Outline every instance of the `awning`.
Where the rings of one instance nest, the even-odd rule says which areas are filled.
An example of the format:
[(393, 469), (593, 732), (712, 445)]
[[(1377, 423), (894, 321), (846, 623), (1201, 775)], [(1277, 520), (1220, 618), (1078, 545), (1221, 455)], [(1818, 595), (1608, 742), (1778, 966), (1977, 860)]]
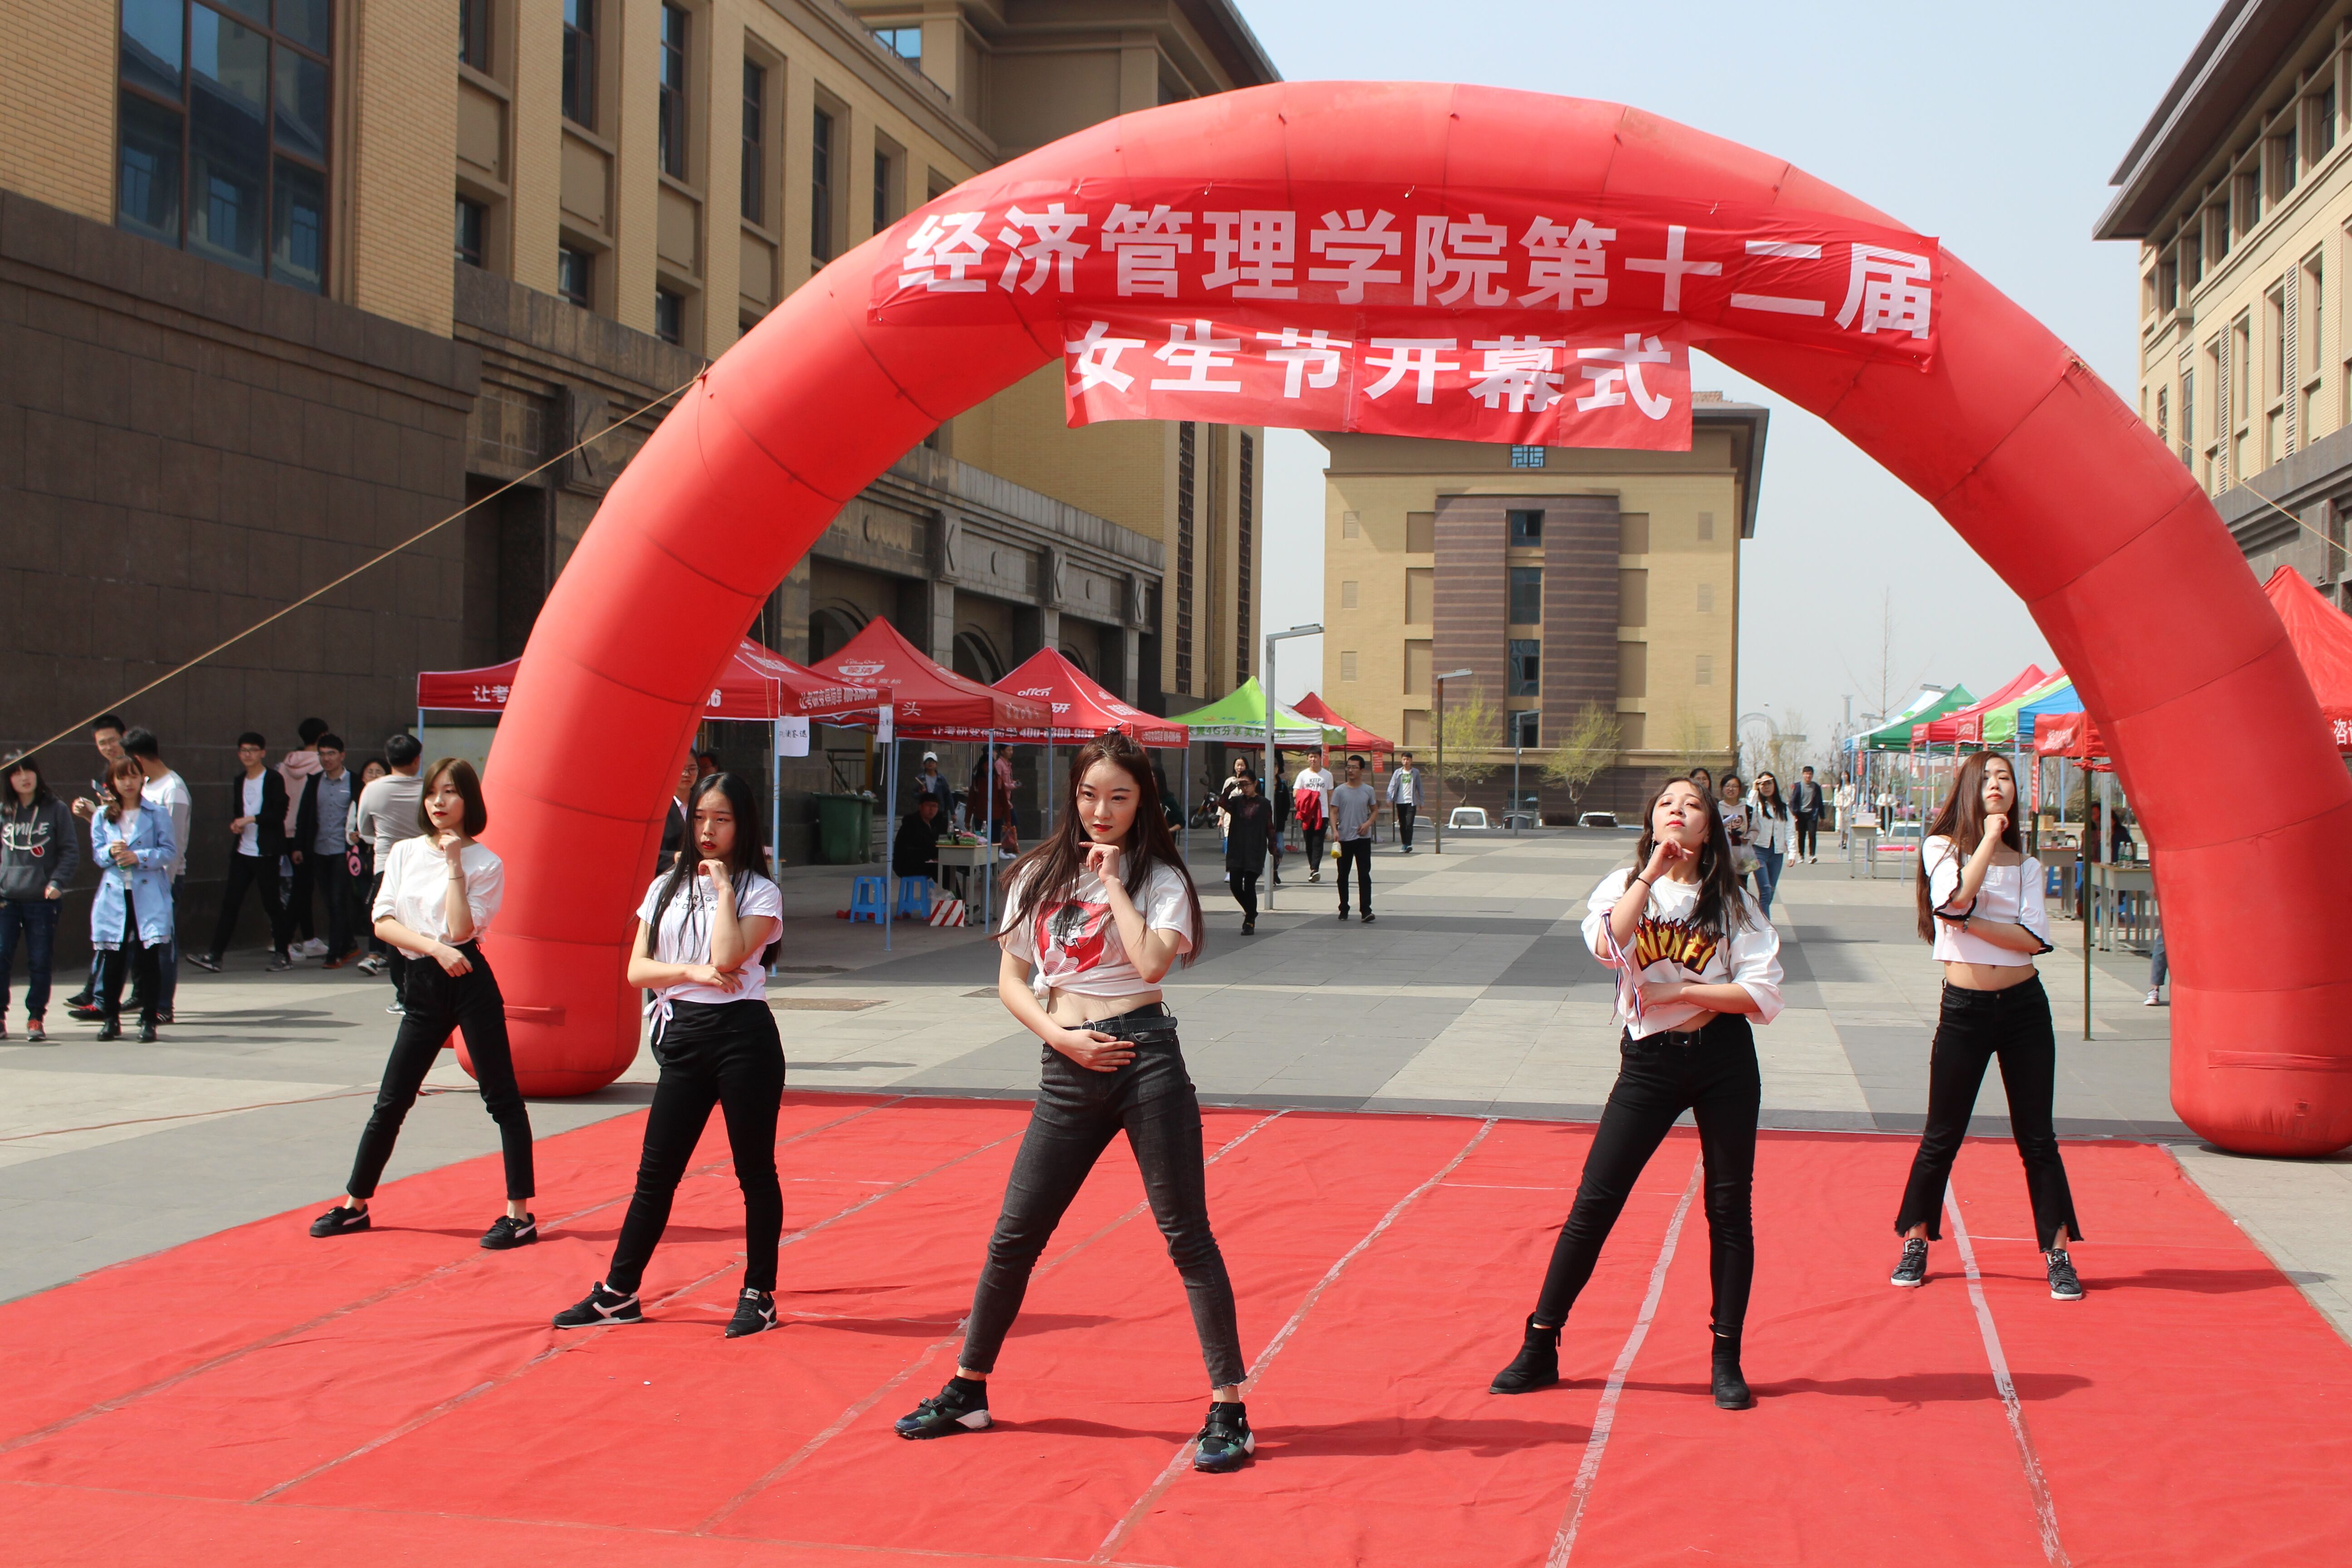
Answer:
[(2031, 665), (1986, 698), (1943, 714), (1913, 722), (1910, 740), (1914, 745), (1971, 743), (1981, 742), (1983, 716), (1990, 708), (2021, 697), (2048, 680), (2050, 676), (2036, 665)]
[(1025, 742), (1062, 743), (1082, 742), (1112, 730), (1123, 731), (1145, 747), (1182, 748), (1189, 741), (1187, 727), (1132, 708), (1098, 684), (1055, 648), (1044, 648), (994, 685), (997, 690), (1050, 704), (1052, 711), (1051, 728), (1023, 727), (1010, 737)]
[[(1255, 676), (1216, 701), (1189, 713), (1175, 716), (1175, 721), (1188, 726), (1192, 741), (1264, 742), (1266, 732), (1265, 697)], [(1327, 725), (1277, 703), (1276, 712), (1275, 744), (1283, 747), (1337, 746), (1344, 742), (1345, 730), (1339, 725)]]
[(2054, 672), (2040, 686), (2000, 703), (1988, 706), (1981, 719), (1980, 742), (1987, 747), (1998, 749), (2020, 743), (2021, 726), (2020, 714), (2025, 706), (2060, 691), (2072, 691), (2071, 683), (2063, 672)]
[(2331, 742), (2340, 751), (2352, 751), (2352, 619), (2320, 594), (2297, 570), (2281, 565), (2265, 583), (2264, 591), (2277, 611), (2328, 726)]
[(874, 619), (842, 648), (814, 664), (814, 672), (826, 679), (880, 689), (882, 700), (894, 704), (894, 732), (910, 739), (981, 739), (994, 731), (1002, 738), (1024, 727), (1044, 730), (1051, 711), (1045, 702), (1009, 694), (956, 674), (928, 658), (886, 620)]
[(2084, 705), (2070, 679), (2020, 706), (2015, 717), (2017, 743), (2028, 746), (2035, 745), (2043, 721), (2084, 711)]
[(1392, 752), (1397, 749), (1392, 742), (1356, 725), (1322, 700), (1316, 693), (1309, 692), (1294, 706), (1294, 710), (1311, 720), (1340, 726), (1345, 733), (1344, 746), (1350, 752)]
[(1956, 685), (1948, 689), (1925, 688), (1889, 721), (1877, 729), (1849, 739), (1849, 750), (1886, 751), (1906, 751), (1911, 748), (1911, 728), (1916, 722), (1938, 717), (1969, 705), (1974, 700), (1964, 686)]
[[(824, 675), (799, 665), (745, 637), (719, 673), (709, 693), (706, 719), (765, 722), (788, 715), (826, 719), (845, 717), (861, 710), (870, 712), (880, 699), (877, 689)], [(476, 669), (423, 672), (417, 678), (417, 708), (436, 711), (499, 712), (507, 706), (520, 659)]]

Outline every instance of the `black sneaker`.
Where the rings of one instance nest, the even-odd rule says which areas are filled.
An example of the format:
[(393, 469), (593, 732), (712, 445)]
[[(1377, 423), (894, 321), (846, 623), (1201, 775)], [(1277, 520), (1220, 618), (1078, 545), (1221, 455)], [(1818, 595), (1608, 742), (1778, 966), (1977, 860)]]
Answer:
[(635, 1293), (622, 1294), (610, 1289), (599, 1280), (583, 1300), (556, 1313), (551, 1320), (554, 1327), (561, 1330), (592, 1327), (605, 1323), (633, 1324), (644, 1322), (638, 1298)]
[(189, 962), (197, 967), (210, 973), (218, 973), (222, 972), (223, 966), (220, 958), (203, 954), (188, 954)]
[(1361, 914), (1360, 923), (1373, 923), (1376, 918), (1374, 914), (1368, 910)]
[(488, 1250), (506, 1250), (535, 1243), (539, 1239), (534, 1215), (519, 1220), (502, 1214), (480, 1238), (479, 1247)]
[(1254, 934), (1255, 928), (1255, 919), (1245, 920), (1240, 928), (1242, 935)]
[(309, 1234), (316, 1239), (368, 1230), (371, 1226), (370, 1213), (366, 1208), (353, 1209), (340, 1205), (331, 1208), (312, 1222)]
[(1204, 1426), (1196, 1436), (1196, 1447), (1192, 1468), (1209, 1473), (1223, 1473), (1240, 1468), (1255, 1451), (1255, 1441), (1243, 1403), (1212, 1403)]
[(270, 973), (280, 973), (289, 971), (293, 968), (293, 962), (289, 954), (284, 952), (274, 952), (265, 968)]
[(1928, 1242), (1923, 1238), (1908, 1238), (1905, 1240), (1899, 1262), (1890, 1277), (1890, 1284), (1903, 1288), (1918, 1288), (1924, 1285), (1928, 1254)]
[(740, 1293), (733, 1314), (725, 1330), (725, 1338), (744, 1337), (775, 1328), (778, 1324), (772, 1293), (746, 1288)]
[(2084, 1299), (2084, 1292), (2068, 1252), (2061, 1248), (2044, 1253), (2051, 1299), (2062, 1301), (2078, 1301)]
[(951, 1378), (938, 1396), (921, 1402), (913, 1412), (898, 1419), (893, 1427), (903, 1439), (929, 1439), (960, 1432), (982, 1430), (991, 1426), (984, 1383), (974, 1384), (962, 1378)]
[(69, 1016), (79, 1021), (89, 1022), (103, 1022), (105, 1015), (101, 1007), (88, 1004), (68, 1004), (67, 1010)]

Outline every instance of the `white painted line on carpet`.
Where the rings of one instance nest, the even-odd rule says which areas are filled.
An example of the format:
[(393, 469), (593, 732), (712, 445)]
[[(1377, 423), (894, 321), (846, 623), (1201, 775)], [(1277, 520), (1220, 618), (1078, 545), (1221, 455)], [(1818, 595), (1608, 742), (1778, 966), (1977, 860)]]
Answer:
[(2035, 1510), (2043, 1553), (2051, 1568), (2068, 1568), (2070, 1561), (2062, 1542), (2043, 1469), (2028, 1430), (2000, 1337), (1982, 1288), (1980, 1275), (1956, 1191), (1948, 1181), (1945, 1208), (1965, 1270), (1970, 1298), (1995, 1384), (2000, 1395)]

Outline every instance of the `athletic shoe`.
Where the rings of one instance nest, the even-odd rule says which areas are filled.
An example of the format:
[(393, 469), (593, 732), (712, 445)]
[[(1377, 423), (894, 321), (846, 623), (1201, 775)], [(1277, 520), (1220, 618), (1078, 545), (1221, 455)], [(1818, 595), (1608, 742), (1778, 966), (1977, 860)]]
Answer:
[(1338, 918), (1344, 922), (1351, 917), (1351, 910), (1343, 905), (1338, 911)]
[(219, 958), (209, 955), (200, 954), (189, 954), (189, 962), (197, 967), (210, 973), (218, 973), (222, 972), (223, 966)]
[(929, 1439), (960, 1432), (982, 1430), (991, 1426), (984, 1382), (975, 1383), (958, 1377), (950, 1379), (939, 1394), (919, 1404), (914, 1411), (894, 1422), (894, 1430), (904, 1439)]
[(359, 961), (357, 967), (362, 973), (373, 976), (383, 973), (387, 965), (381, 955), (370, 953)]
[(479, 1247), (488, 1250), (505, 1250), (533, 1244), (539, 1239), (534, 1215), (519, 1219), (502, 1214), (480, 1237)]
[(349, 954), (340, 956), (329, 959), (323, 963), (322, 968), (329, 970), (340, 969), (353, 962)]
[(1890, 1283), (1897, 1287), (1916, 1288), (1924, 1286), (1929, 1245), (1925, 1238), (1909, 1238), (1905, 1240), (1899, 1262), (1890, 1277)]
[(38, 1017), (27, 1019), (27, 1043), (36, 1045), (48, 1043), (42, 1018)]
[(310, 1228), (310, 1235), (316, 1239), (364, 1231), (371, 1227), (370, 1211), (364, 1208), (355, 1210), (338, 1204), (315, 1219)]
[(583, 1300), (556, 1313), (551, 1320), (554, 1327), (561, 1330), (592, 1327), (605, 1323), (635, 1324), (644, 1322), (638, 1297), (635, 1293), (624, 1294), (611, 1290), (604, 1282), (598, 1280)]
[(1365, 910), (1360, 917), (1360, 923), (1374, 923), (1376, 917), (1370, 910)]
[(287, 952), (278, 952), (274, 953), (266, 967), (268, 973), (280, 973), (289, 971), (293, 966), (293, 960)]
[(2084, 1292), (2068, 1252), (2062, 1248), (2044, 1253), (2051, 1299), (2062, 1301), (2078, 1301), (2084, 1299)]
[(5, 1016), (0, 1016), (0, 1040), (5, 1040), (8, 1037), (5, 1022)]
[(68, 1004), (67, 1010), (69, 1016), (79, 1021), (90, 1022), (103, 1021), (104, 1016), (103, 1008), (87, 1004)]
[(1254, 919), (1245, 921), (1241, 927), (1241, 934), (1254, 934), (1255, 928), (1255, 921)]
[(1319, 883), (1322, 879), (1322, 875), (1319, 868), (1310, 871), (1308, 879), (1310, 883)]
[(1202, 1430), (1195, 1436), (1196, 1448), (1192, 1468), (1202, 1472), (1223, 1473), (1240, 1468), (1255, 1451), (1255, 1437), (1248, 1426), (1244, 1405), (1241, 1402), (1224, 1403), (1213, 1402)]
[(2143, 1006), (2155, 1007), (2165, 1005), (2159, 989), (2152, 989), (2147, 992), (2143, 1003)]
[(396, 995), (394, 1000), (385, 1007), (385, 1011), (388, 1015), (400, 1016), (404, 1016), (404, 1007)]
[(777, 1321), (772, 1293), (745, 1288), (740, 1293), (733, 1314), (725, 1330), (725, 1337), (732, 1339), (758, 1333), (777, 1327)]
[(326, 942), (321, 939), (313, 938), (294, 945), (293, 952), (299, 956), (308, 958), (324, 958), (328, 951)]
[(69, 1013), (77, 1009), (89, 1008), (94, 1009), (94, 992), (86, 989), (70, 995), (64, 1000), (64, 1005)]

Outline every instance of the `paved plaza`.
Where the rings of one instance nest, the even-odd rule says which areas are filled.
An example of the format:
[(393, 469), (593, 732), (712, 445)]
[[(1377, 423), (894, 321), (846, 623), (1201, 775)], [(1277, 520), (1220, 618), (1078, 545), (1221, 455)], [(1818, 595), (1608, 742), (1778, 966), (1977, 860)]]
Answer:
[[(1194, 846), (1211, 927), (1206, 956), (1167, 986), (1202, 1098), (1213, 1104), (1587, 1121), (1596, 1117), (1616, 1068), (1607, 973), (1583, 952), (1575, 928), (1592, 884), (1631, 854), (1631, 835), (1551, 829), (1525, 836), (1449, 834), (1445, 855), (1377, 856), (1373, 925), (1338, 921), (1333, 887), (1290, 878), (1250, 939), (1218, 882), (1207, 835)], [(0, 1046), (0, 1300), (41, 1290), (93, 1269), (268, 1215), (328, 1201), (338, 1190), (392, 1033), (388, 985), (343, 972), (266, 975), (259, 951), (234, 954), (225, 975), (184, 970), (177, 1023), (156, 1045), (97, 1044), (92, 1026), (64, 1024), (49, 1047)], [(1039, 1045), (994, 1000), (995, 950), (975, 931), (897, 927), (890, 936), (831, 917), (846, 900), (845, 869), (810, 867), (786, 872), (789, 921), (774, 993), (795, 1089), (1018, 1099), (1033, 1091)], [(1768, 1127), (1906, 1136), (1920, 1127), (1939, 974), (1916, 938), (1908, 879), (1856, 879), (1830, 859), (1789, 870), (1777, 908), (1788, 1010), (1759, 1035)], [(2061, 1134), (2158, 1142), (2347, 1336), (2352, 1336), (2352, 1159), (2287, 1163), (2228, 1156), (2199, 1142), (2175, 1121), (2167, 1098), (2168, 1010), (2144, 1008), (2145, 959), (2101, 953), (2091, 965), (2092, 1032), (2083, 1039), (2081, 928), (2063, 920), (2042, 968), (2059, 1016)], [(493, 1129), (451, 1057), (410, 1120), (389, 1178), (432, 1169), (495, 1149)], [(586, 1098), (533, 1103), (541, 1135), (632, 1112), (649, 1100), (654, 1066), (645, 1053), (620, 1082)], [(1974, 1131), (2007, 1132), (1998, 1072), (1989, 1075)], [(2099, 1216), (2086, 1212), (2084, 1271), (2096, 1283)]]

